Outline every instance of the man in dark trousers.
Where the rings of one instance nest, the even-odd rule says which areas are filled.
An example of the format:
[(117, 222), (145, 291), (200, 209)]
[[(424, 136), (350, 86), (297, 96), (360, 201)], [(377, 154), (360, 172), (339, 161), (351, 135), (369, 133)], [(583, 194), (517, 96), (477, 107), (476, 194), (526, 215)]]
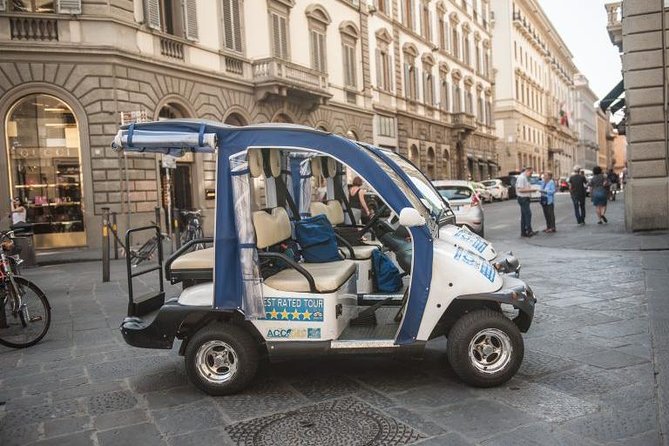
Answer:
[(532, 216), (530, 206), (530, 197), (534, 189), (531, 186), (529, 179), (532, 173), (532, 167), (527, 167), (518, 175), (515, 186), (517, 198), (521, 211), (521, 237), (531, 237), (538, 233), (532, 230), (531, 220)]
[(580, 166), (574, 166), (573, 173), (568, 180), (570, 193), (574, 207), (577, 224), (581, 225), (585, 225), (586, 212), (585, 208), (587, 181), (584, 175), (579, 171), (581, 170)]

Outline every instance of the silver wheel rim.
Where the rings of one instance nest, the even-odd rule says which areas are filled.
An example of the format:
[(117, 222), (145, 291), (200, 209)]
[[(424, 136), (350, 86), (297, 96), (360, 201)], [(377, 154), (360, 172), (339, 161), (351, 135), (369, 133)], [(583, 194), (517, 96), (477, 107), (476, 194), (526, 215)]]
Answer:
[(505, 332), (495, 328), (487, 328), (480, 331), (474, 336), (469, 344), (468, 351), (469, 360), (476, 369), (485, 374), (494, 374), (505, 368), (510, 362), (513, 351), (510, 338)]
[(220, 384), (228, 382), (235, 376), (238, 369), (239, 361), (238, 356), (234, 349), (227, 343), (219, 340), (213, 340), (207, 342), (200, 346), (196, 355), (196, 367), (199, 374), (207, 381), (214, 384)]

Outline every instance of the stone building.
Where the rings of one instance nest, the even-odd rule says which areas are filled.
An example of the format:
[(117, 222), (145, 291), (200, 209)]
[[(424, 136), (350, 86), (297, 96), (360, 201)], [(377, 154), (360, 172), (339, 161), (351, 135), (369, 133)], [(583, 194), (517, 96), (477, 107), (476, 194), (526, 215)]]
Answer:
[(566, 175), (572, 168), (578, 139), (572, 120), (574, 109), (574, 76), (578, 71), (572, 60), (572, 54), (536, 0), (492, 0), (491, 7), (494, 15), (493, 40), (494, 66), (496, 71), (495, 126), (499, 138), (498, 147), (501, 171), (516, 171), (525, 166), (531, 166), (538, 170), (552, 170), (557, 177)]
[(606, 170), (614, 167), (615, 162), (614, 151), (614, 146), (613, 142), (617, 135), (610, 121), (610, 114), (601, 110), (598, 106), (596, 112), (597, 144), (598, 148), (597, 155), (597, 160), (596, 164)]
[(374, 114), (374, 142), (382, 146), (396, 147), (418, 165), (431, 178), (471, 178), (477, 180), (492, 178), (498, 175), (498, 160), (496, 155), (492, 104), (494, 99), (491, 46), (491, 29), (488, 0), (473, 1), (375, 0), (368, 15), (362, 14), (363, 28), (367, 30), (369, 50), (369, 66), (372, 80), (370, 109)]
[[(577, 73), (574, 78), (574, 113), (573, 120), (578, 139), (574, 155), (574, 163), (587, 169), (591, 169), (598, 164), (598, 150), (602, 150), (597, 141), (597, 116), (595, 106), (597, 97), (590, 87), (587, 77), (581, 73)], [(604, 168), (607, 166), (599, 166)]]
[(607, 28), (612, 42), (621, 52), (623, 71), (623, 82), (606, 97), (612, 108), (621, 101), (614, 102), (624, 89), (625, 118), (622, 126), (628, 142), (627, 153), (628, 179), (625, 195), (626, 227), (633, 231), (669, 228), (669, 108), (669, 78), (667, 57), (669, 24), (669, 6), (666, 1), (654, 0), (628, 0), (606, 4), (608, 19)]

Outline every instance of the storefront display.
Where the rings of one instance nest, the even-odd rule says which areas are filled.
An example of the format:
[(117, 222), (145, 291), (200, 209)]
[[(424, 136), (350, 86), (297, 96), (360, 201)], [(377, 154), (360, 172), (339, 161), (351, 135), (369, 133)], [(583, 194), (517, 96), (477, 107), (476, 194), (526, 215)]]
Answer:
[(32, 227), (35, 247), (39, 249), (85, 246), (86, 242), (82, 196), (82, 179), (80, 162), (79, 131), (75, 117), (65, 103), (53, 97), (45, 95), (30, 95), (17, 102), (10, 112), (6, 121), (7, 147), (10, 173), (9, 178), (12, 197), (21, 197), (27, 210), (26, 223)]

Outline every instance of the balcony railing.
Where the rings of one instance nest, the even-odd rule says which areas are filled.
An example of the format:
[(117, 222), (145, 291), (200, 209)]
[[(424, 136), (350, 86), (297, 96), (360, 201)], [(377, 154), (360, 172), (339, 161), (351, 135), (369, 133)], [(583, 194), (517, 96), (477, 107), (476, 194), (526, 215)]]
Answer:
[(173, 39), (165, 36), (160, 36), (160, 43), (161, 55), (180, 60), (184, 60), (184, 47), (183, 43)]
[(610, 27), (614, 26), (618, 26), (622, 24), (622, 2), (616, 2), (614, 3), (604, 4), (607, 11), (608, 21), (608, 26)]
[(328, 81), (328, 75), (297, 64), (276, 58), (266, 58), (254, 61), (253, 66), (253, 72), (255, 80), (258, 81), (277, 79), (285, 80), (295, 84), (317, 89), (327, 89)]
[(244, 60), (225, 55), (225, 66), (226, 72), (234, 74), (242, 75), (244, 70)]
[(53, 18), (29, 17), (10, 17), (10, 35), (12, 40), (25, 40), (48, 41), (58, 41), (58, 21)]
[(476, 119), (474, 115), (466, 113), (461, 112), (452, 114), (452, 118), (451, 121), (454, 127), (467, 130), (473, 130), (477, 128)]

